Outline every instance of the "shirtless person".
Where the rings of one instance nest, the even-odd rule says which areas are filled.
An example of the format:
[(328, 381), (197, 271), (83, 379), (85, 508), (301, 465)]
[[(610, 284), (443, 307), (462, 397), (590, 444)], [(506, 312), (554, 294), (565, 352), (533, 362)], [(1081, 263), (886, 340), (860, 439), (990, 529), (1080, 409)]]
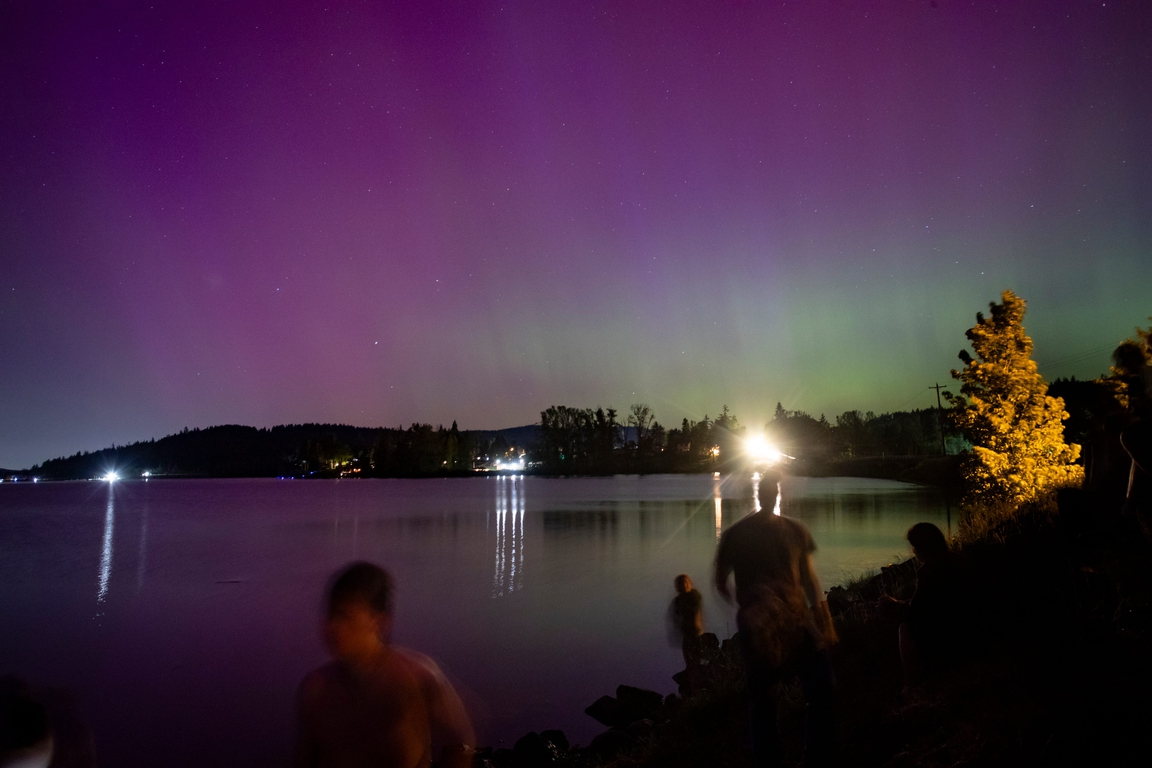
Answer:
[(809, 766), (831, 765), (835, 753), (834, 682), (827, 647), (836, 641), (828, 608), (809, 556), (816, 548), (809, 532), (802, 522), (773, 513), (779, 478), (767, 472), (758, 486), (763, 509), (739, 521), (722, 535), (715, 560), (715, 586), (720, 595), (730, 603), (729, 576), (735, 574), (738, 630), (747, 675), (753, 764), (758, 767), (783, 765), (783, 755), (776, 718), (776, 690), (778, 682), (798, 676), (807, 702), (805, 763)]
[(324, 639), (335, 660), (305, 676), (298, 691), (298, 729), (295, 768), (425, 768), (432, 764), (434, 744), (443, 748), (440, 766), (460, 768), (471, 765), (474, 736), (471, 723), (457, 694), (431, 658), (390, 644), (392, 617), (392, 579), (382, 568), (362, 561), (348, 566), (337, 575), (329, 590)]

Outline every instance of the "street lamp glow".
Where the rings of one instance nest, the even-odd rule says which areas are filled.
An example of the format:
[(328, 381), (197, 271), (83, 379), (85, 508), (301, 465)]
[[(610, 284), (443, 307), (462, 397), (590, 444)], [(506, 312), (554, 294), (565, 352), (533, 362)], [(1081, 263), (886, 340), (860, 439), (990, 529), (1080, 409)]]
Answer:
[(749, 437), (745, 441), (745, 451), (747, 455), (752, 461), (773, 464), (779, 462), (784, 455), (765, 439), (763, 435)]
[(119, 476), (117, 472), (113, 471), (110, 471), (104, 475), (102, 479), (107, 482), (111, 483), (119, 480)]

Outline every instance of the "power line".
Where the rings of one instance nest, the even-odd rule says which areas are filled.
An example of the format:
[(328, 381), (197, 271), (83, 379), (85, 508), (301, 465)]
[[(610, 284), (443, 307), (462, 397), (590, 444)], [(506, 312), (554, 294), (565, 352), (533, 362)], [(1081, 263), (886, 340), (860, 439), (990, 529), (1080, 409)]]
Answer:
[(907, 405), (918, 398), (923, 396), (921, 392), (917, 390), (917, 393), (913, 395), (894, 409), (896, 412), (900, 411)]
[(1109, 345), (1095, 348), (1090, 350), (1084, 350), (1059, 357), (1037, 360), (1036, 362), (1038, 367), (1056, 367), (1068, 364), (1072, 364), (1086, 361), (1112, 351), (1118, 345), (1110, 344)]

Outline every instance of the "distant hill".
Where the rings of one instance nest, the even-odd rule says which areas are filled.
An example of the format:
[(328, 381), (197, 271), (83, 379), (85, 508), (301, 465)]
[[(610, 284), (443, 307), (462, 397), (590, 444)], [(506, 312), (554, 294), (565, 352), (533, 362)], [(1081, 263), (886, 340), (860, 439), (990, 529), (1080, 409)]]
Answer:
[(531, 425), (502, 430), (464, 431), (415, 424), (408, 428), (370, 428), (336, 424), (303, 424), (261, 428), (238, 425), (223, 425), (202, 429), (187, 429), (167, 437), (49, 460), (20, 474), (34, 474), (47, 480), (92, 479), (114, 471), (124, 477), (141, 476), (145, 471), (155, 476), (216, 477), (337, 476), (346, 472), (364, 476), (419, 476), (472, 471), (473, 456), (485, 456), (489, 451), (531, 447), (539, 435), (539, 427)]
[(539, 439), (542, 433), (540, 425), (526, 425), (518, 427), (507, 428), (499, 430), (483, 430), (469, 432), (485, 440), (491, 440), (502, 436), (510, 445), (527, 446), (534, 445)]

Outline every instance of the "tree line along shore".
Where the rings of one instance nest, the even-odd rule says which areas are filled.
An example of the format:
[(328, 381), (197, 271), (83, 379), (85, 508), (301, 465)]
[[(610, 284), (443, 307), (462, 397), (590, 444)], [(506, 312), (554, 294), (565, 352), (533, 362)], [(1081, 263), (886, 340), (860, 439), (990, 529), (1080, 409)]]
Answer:
[[(886, 607), (915, 593), (920, 562), (915, 558), (884, 566), (826, 594), (840, 641), (832, 650), (837, 685), (838, 765), (906, 767), (1141, 764), (1147, 760), (1146, 728), (1152, 713), (1152, 499), (1148, 473), (1148, 434), (1152, 413), (1152, 327), (1118, 346), (1110, 374), (1092, 382), (1069, 382), (1068, 401), (1054, 396), (1031, 360), (1031, 341), (1023, 331), (1024, 301), (1007, 290), (967, 334), (975, 355), (961, 352), (960, 394), (949, 397), (951, 423), (970, 444), (953, 469), (961, 496), (959, 527), (948, 547), (966, 564), (964, 644), (913, 696), (904, 688), (895, 614)], [(712, 636), (703, 665), (686, 687), (688, 670), (673, 676), (681, 690), (667, 696), (622, 685), (586, 711), (609, 728), (585, 747), (570, 747), (560, 732), (529, 733), (510, 749), (482, 750), (475, 763), (486, 768), (607, 765), (616, 768), (686, 768), (703, 765), (740, 768), (751, 765), (747, 686), (737, 642)], [(784, 681), (779, 718), (787, 765), (804, 765), (804, 700), (797, 682)]]
[[(369, 428), (329, 424), (286, 425), (269, 428), (229, 425), (184, 430), (166, 437), (56, 458), (21, 471), (5, 470), (5, 476), (18, 479), (75, 480), (99, 478), (114, 470), (123, 478), (149, 473), (149, 477), (298, 477), (302, 478), (463, 476), (506, 468), (542, 475), (589, 475), (726, 472), (740, 468), (745, 461), (741, 441), (750, 431), (725, 409), (715, 419), (684, 420), (680, 429), (665, 430), (651, 418), (639, 428), (617, 420), (614, 409), (579, 409), (556, 405), (543, 412), (543, 423), (499, 431), (470, 431), (415, 423), (407, 428)], [(926, 460), (941, 458), (940, 415), (935, 409), (878, 414), (849, 411), (832, 422), (780, 407), (764, 431), (782, 451), (796, 458), (796, 471), (814, 475), (849, 474), (897, 479)], [(961, 437), (945, 436), (952, 448), (950, 465), (963, 448)], [(933, 476), (917, 477), (914, 472), (908, 480), (940, 485)]]
[[(299, 477), (303, 478), (464, 476), (507, 467), (543, 475), (588, 475), (725, 472), (740, 468), (744, 459), (741, 441), (751, 431), (724, 407), (716, 418), (684, 419), (679, 427), (666, 430), (642, 404), (621, 419), (614, 409), (553, 406), (543, 412), (541, 423), (503, 430), (478, 431), (416, 423), (406, 428), (370, 428), (336, 424), (302, 424), (260, 428), (238, 425), (185, 429), (168, 436), (49, 460), (25, 470), (4, 470), (0, 475), (20, 480), (79, 480), (103, 477), (112, 470), (127, 478), (148, 472), (151, 477)], [(950, 410), (921, 409), (880, 414), (850, 410), (831, 420), (778, 406), (774, 416), (764, 427), (764, 435), (783, 452), (796, 459), (791, 471), (808, 476), (855, 476), (903, 480), (928, 485), (957, 487), (960, 459), (971, 447), (953, 424)], [(1056, 380), (1049, 392), (1063, 396), (1071, 415), (1063, 429), (1069, 442), (1084, 441), (1097, 400), (1112, 396), (1101, 381)]]

